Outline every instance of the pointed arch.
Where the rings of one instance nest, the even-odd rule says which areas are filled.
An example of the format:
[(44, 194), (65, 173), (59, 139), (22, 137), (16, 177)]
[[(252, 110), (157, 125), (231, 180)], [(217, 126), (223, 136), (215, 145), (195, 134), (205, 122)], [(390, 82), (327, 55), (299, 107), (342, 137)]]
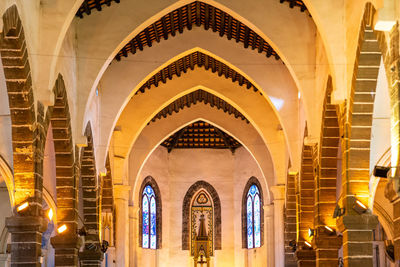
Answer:
[(221, 204), (220, 199), (217, 192), (212, 185), (205, 181), (201, 180), (195, 183), (190, 187), (185, 195), (183, 202), (182, 209), (182, 250), (190, 250), (190, 212), (191, 202), (193, 197), (196, 192), (202, 189), (206, 190), (210, 195), (212, 199), (214, 206), (214, 239), (215, 237), (214, 246), (215, 250), (222, 250), (221, 235)]
[(252, 176), (253, 177), (250, 177), (245, 186), (244, 189), (242, 196), (242, 207), (241, 211), (242, 225), (242, 248), (248, 248), (247, 227), (248, 229), (247, 218), (247, 207), (248, 193), (251, 187), (251, 186), (255, 185), (257, 188), (259, 193), (260, 201), (260, 225), (261, 231), (260, 229), (261, 236), (260, 247), (263, 246), (264, 242), (264, 208), (263, 210), (264, 199), (261, 185), (259, 181), (256, 177)]
[(154, 191), (156, 206), (156, 249), (162, 249), (162, 202), (161, 193), (157, 183), (155, 179), (151, 176), (147, 176), (143, 181), (140, 188), (139, 193), (140, 194), (139, 199), (139, 247), (142, 247), (143, 243), (143, 235), (142, 231), (143, 223), (143, 219), (142, 221), (143, 216), (142, 212), (143, 210), (143, 206), (142, 195), (146, 186), (150, 186)]

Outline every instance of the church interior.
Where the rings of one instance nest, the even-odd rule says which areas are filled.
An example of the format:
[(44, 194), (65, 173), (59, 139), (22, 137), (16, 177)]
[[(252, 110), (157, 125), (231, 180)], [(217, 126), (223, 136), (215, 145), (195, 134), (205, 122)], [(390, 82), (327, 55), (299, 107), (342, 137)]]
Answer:
[(394, 0), (105, 0), (0, 0), (0, 266), (23, 267), (33, 266), (132, 267), (310, 267), (400, 267), (400, 0)]

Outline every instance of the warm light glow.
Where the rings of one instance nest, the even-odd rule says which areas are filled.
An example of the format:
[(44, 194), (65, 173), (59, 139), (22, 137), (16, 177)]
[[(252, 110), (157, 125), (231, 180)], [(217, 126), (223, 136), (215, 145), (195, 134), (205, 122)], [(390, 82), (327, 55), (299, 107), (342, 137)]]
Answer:
[(19, 206), (18, 205), (17, 211), (19, 212), (25, 209), (29, 206), (29, 202), (24, 202), (24, 203)]
[(311, 243), (310, 243), (307, 241), (305, 241), (305, 245), (309, 246), (307, 247), (312, 247)]
[(389, 32), (393, 27), (396, 23), (395, 19), (394, 21), (377, 21), (374, 28), (375, 31), (384, 31)]
[(358, 200), (356, 200), (356, 203), (360, 206), (365, 209), (367, 209), (367, 208), (363, 203)]
[(327, 230), (331, 232), (335, 231), (334, 230), (328, 226), (324, 226), (326, 230)]
[(57, 231), (59, 234), (60, 234), (67, 230), (67, 226), (64, 224), (58, 228)]
[(48, 217), (50, 221), (52, 220), (54, 213), (53, 215), (53, 210), (50, 208), (47, 214)]
[(314, 236), (314, 230), (310, 228), (308, 230), (308, 236), (310, 237)]

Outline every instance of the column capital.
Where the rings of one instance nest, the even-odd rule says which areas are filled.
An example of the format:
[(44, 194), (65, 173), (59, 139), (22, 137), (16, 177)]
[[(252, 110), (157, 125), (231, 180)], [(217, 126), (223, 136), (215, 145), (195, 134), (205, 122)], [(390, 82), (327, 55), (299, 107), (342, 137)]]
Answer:
[(113, 189), (114, 187), (114, 195), (116, 199), (120, 199), (129, 200), (129, 191), (131, 190), (131, 186), (127, 185), (118, 184), (114, 184)]
[(104, 256), (104, 253), (99, 249), (93, 250), (85, 249), (81, 252), (79, 252), (79, 259), (81, 263), (82, 266), (100, 266)]
[(285, 198), (285, 185), (283, 184), (279, 185), (276, 185), (271, 187), (271, 192), (272, 192), (274, 197), (274, 201), (277, 200), (284, 200)]
[(13, 216), (11, 217), (7, 217), (6, 220), (6, 226), (9, 232), (11, 233), (16, 232), (33, 231), (43, 232), (46, 230), (48, 222), (43, 217), (39, 216)]
[(269, 205), (265, 205), (263, 206), (264, 212), (264, 216), (267, 217), (273, 217), (274, 213), (274, 205), (272, 204), (267, 204)]

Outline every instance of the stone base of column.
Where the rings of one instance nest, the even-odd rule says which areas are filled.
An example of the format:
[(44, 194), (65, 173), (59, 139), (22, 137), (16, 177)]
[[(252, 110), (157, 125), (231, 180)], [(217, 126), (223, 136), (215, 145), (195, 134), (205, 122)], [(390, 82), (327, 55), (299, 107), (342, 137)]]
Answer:
[(55, 251), (55, 266), (78, 266), (78, 251), (82, 244), (81, 238), (77, 234), (71, 235), (64, 234), (60, 234), (55, 236), (51, 238), (51, 243)]
[(104, 254), (104, 253), (99, 250), (92, 250), (84, 249), (84, 251), (80, 252), (79, 251), (79, 256), (80, 266), (83, 267), (100, 267), (103, 260)]
[(370, 214), (363, 214), (361, 215), (346, 215), (341, 217), (337, 220), (337, 224), (339, 229), (343, 234), (343, 251), (344, 267), (352, 266), (373, 267), (373, 247), (372, 243), (373, 239), (372, 230), (376, 228), (378, 221), (377, 216)]
[(11, 266), (41, 266), (40, 260), (41, 252), (41, 240), (42, 234), (46, 229), (47, 225), (47, 221), (43, 217), (37, 216), (14, 216), (6, 218), (6, 226), (8, 230), (11, 234)]
[(310, 249), (297, 249), (294, 255), (297, 262), (297, 266), (300, 267), (315, 267), (316, 265), (315, 258), (316, 260), (316, 254), (314, 250)]
[(315, 248), (316, 254), (316, 267), (338, 267), (338, 250), (342, 244), (342, 237), (335, 234), (337, 233), (328, 234), (323, 227), (318, 227), (320, 228), (316, 229), (315, 238), (313, 243)]

